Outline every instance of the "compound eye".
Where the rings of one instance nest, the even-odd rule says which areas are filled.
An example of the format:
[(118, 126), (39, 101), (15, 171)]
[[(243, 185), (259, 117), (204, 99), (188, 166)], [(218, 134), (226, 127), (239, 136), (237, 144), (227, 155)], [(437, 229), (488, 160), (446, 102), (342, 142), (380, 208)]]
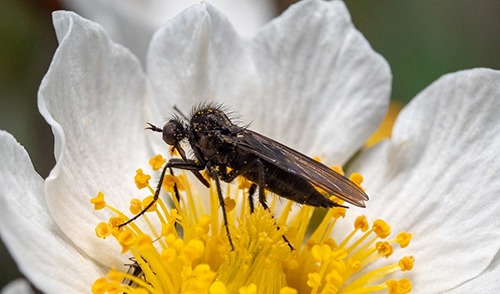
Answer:
[(163, 140), (169, 145), (175, 145), (183, 135), (183, 128), (181, 124), (177, 122), (173, 121), (169, 121), (164, 125), (163, 130)]

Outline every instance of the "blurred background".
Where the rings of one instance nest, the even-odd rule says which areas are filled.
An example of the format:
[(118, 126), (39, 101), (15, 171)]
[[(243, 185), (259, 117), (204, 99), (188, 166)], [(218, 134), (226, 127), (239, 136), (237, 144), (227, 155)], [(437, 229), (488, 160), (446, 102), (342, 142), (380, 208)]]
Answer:
[[(402, 0), (369, 1), (363, 0), (346, 0), (354, 24), (364, 35), (376, 51), (383, 55), (390, 65), (393, 75), (393, 87), (392, 98), (396, 109), (408, 102), (423, 89), (442, 75), (459, 70), (479, 67), (500, 68), (500, 0), (471, 1), (467, 0), (422, 0), (418, 1)], [(152, 31), (173, 14), (165, 13), (166, 19), (146, 24), (129, 19), (140, 13), (129, 6), (124, 14), (109, 11), (112, 1), (96, 0), (81, 1), (77, 0), (1, 0), (0, 5), (0, 129), (8, 131), (27, 149), (38, 173), (45, 178), (49, 173), (54, 164), (53, 151), (53, 138), (50, 128), (38, 112), (37, 105), (37, 92), (40, 82), (48, 68), (58, 43), (51, 22), (51, 12), (60, 9), (72, 9), (84, 16), (103, 23), (118, 20), (128, 25)], [(0, 243), (0, 288), (21, 275), (4, 246)], [(127, 29), (128, 34), (117, 32), (111, 38), (126, 45), (132, 40), (131, 46), (139, 44), (139, 48), (130, 48), (139, 55), (145, 50), (149, 34), (135, 35), (133, 30)], [(257, 17), (257, 24), (277, 15), (295, 1), (281, 0), (258, 0), (268, 2), (262, 12), (265, 17)], [(231, 9), (226, 11), (220, 6), (216, 6), (231, 19)], [(93, 5), (102, 11), (93, 15)], [(163, 2), (162, 7), (168, 10), (167, 1)], [(241, 32), (244, 36), (253, 32)], [(123, 1), (130, 4), (135, 0)], [(155, 8), (157, 14), (163, 12)], [(142, 4), (148, 1), (135, 1)], [(250, 26), (244, 23), (240, 27)]]

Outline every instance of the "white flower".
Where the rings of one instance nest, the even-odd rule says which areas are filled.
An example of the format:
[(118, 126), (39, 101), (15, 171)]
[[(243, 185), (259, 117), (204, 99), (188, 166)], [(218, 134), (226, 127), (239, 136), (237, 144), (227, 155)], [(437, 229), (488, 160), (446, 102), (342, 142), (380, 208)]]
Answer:
[[(119, 246), (95, 238), (94, 227), (104, 217), (90, 208), (89, 199), (102, 190), (123, 212), (132, 193), (137, 193), (131, 177), (156, 152), (166, 153), (167, 148), (158, 135), (143, 131), (146, 121), (162, 124), (171, 112), (174, 104), (186, 112), (196, 102), (210, 100), (224, 101), (244, 117), (253, 129), (308, 154), (321, 156), (324, 162), (344, 164), (376, 128), (383, 116), (389, 99), (391, 77), (387, 62), (371, 49), (360, 33), (354, 29), (345, 5), (341, 1), (325, 2), (311, 0), (298, 3), (261, 29), (249, 46), (239, 38), (225, 17), (209, 4), (194, 5), (170, 21), (155, 34), (148, 53), (146, 74), (142, 70), (139, 61), (126, 49), (111, 42), (101, 27), (72, 13), (55, 12), (54, 21), (60, 45), (39, 90), (39, 109), (54, 131), (56, 165), (45, 181), (35, 172), (26, 152), (8, 132), (0, 132), (0, 228), (3, 239), (24, 274), (38, 288), (46, 293), (88, 293), (93, 282), (112, 266), (122, 267), (125, 257), (116, 255)], [(367, 192), (371, 198), (366, 209), (358, 211), (372, 219), (383, 217), (398, 229), (415, 234), (410, 248), (416, 259), (415, 268), (410, 274), (414, 293), (492, 291), (500, 271), (497, 254), (500, 246), (500, 202), (495, 199), (500, 191), (498, 150), (499, 150), (500, 73), (484, 68), (447, 75), (419, 94), (403, 111), (395, 126), (392, 139), (364, 152), (353, 164), (352, 168), (364, 174)], [(349, 217), (359, 215), (354, 207), (347, 213)]]

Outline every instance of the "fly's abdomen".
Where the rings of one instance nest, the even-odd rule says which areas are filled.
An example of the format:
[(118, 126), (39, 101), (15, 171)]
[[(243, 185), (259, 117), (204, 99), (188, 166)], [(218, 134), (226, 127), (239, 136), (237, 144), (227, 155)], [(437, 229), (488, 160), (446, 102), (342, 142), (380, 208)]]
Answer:
[[(265, 189), (280, 196), (299, 203), (317, 207), (325, 207), (327, 208), (335, 206), (335, 203), (324, 196), (309, 183), (309, 181), (302, 177), (286, 171), (268, 163), (264, 163), (264, 175)], [(257, 169), (252, 169), (252, 170), (244, 174), (244, 177), (258, 185), (259, 178)]]

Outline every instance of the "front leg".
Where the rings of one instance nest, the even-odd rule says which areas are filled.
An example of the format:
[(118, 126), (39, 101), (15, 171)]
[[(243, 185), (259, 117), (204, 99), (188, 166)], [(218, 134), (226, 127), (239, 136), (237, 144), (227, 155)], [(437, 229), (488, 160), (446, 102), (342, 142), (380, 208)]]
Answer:
[(154, 196), (153, 200), (140, 212), (130, 219), (124, 223), (118, 226), (120, 228), (126, 225), (135, 220), (146, 212), (150, 208), (152, 207), (154, 203), (158, 200), (162, 185), (167, 169), (175, 168), (192, 171), (197, 173), (204, 179), (199, 172), (206, 167), (197, 163), (193, 160), (189, 160), (185, 161), (181, 159), (173, 158), (168, 161), (165, 165), (162, 171)]

